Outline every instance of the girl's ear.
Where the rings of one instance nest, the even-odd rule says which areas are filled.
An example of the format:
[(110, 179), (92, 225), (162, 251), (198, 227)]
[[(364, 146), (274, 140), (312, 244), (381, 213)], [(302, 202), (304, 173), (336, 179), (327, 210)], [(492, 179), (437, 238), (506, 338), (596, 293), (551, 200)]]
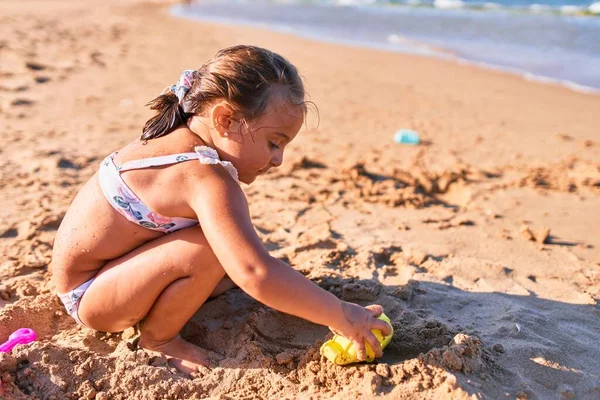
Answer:
[(212, 108), (211, 113), (211, 121), (214, 127), (220, 136), (227, 136), (227, 132), (235, 132), (239, 125), (233, 117), (234, 116), (234, 112), (231, 106), (227, 103), (223, 101), (217, 104)]

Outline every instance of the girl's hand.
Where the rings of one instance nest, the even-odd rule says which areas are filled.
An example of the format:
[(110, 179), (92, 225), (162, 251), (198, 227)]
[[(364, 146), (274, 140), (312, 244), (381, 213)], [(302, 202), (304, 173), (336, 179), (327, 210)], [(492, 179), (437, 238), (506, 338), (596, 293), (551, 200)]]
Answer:
[(380, 330), (385, 337), (391, 333), (391, 328), (389, 324), (376, 318), (383, 312), (383, 308), (379, 305), (372, 305), (364, 307), (351, 303), (342, 301), (341, 306), (343, 315), (340, 326), (330, 327), (333, 333), (343, 336), (352, 341), (355, 347), (359, 361), (364, 361), (367, 357), (365, 342), (369, 343), (376, 357), (382, 357), (382, 351), (380, 343), (371, 330), (376, 329)]

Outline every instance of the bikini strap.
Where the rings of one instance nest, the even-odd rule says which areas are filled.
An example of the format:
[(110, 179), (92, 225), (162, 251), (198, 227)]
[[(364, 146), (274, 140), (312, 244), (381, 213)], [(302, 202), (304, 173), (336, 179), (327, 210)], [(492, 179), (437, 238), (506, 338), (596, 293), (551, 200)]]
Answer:
[(126, 162), (116, 168), (120, 172), (144, 168), (174, 164), (186, 161), (200, 158), (200, 155), (196, 153), (181, 153), (179, 154), (175, 154), (156, 157), (148, 158)]
[(206, 146), (194, 146), (195, 153), (183, 153), (168, 155), (137, 160), (126, 162), (120, 166), (117, 167), (117, 171), (121, 172), (131, 170), (159, 166), (174, 164), (190, 160), (198, 159), (201, 164), (214, 165), (218, 164), (224, 167), (231, 176), (238, 182), (238, 172), (231, 162), (220, 160), (219, 156), (216, 150)]
[(220, 160), (219, 156), (216, 150), (212, 148), (205, 146), (195, 146), (194, 149), (199, 157), (198, 156), (198, 160), (203, 164), (208, 164), (213, 165), (218, 164), (224, 167), (229, 174), (239, 183), (238, 172), (231, 162), (225, 161)]

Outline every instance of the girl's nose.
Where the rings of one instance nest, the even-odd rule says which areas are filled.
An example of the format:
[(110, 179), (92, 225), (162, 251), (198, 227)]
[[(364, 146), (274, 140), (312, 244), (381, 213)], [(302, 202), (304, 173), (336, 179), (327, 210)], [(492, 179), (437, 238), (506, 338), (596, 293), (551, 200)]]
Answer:
[(283, 151), (280, 151), (276, 152), (271, 161), (271, 163), (273, 166), (274, 167), (278, 167), (282, 164), (283, 160)]

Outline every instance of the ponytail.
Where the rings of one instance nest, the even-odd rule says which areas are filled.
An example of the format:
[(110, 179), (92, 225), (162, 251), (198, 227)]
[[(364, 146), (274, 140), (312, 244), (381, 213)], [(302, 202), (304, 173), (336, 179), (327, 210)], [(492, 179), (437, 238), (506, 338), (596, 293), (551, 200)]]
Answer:
[(166, 94), (162, 94), (147, 104), (151, 110), (157, 111), (156, 115), (147, 121), (143, 129), (141, 140), (148, 140), (158, 138), (168, 134), (178, 127), (186, 122), (190, 115), (185, 113), (179, 102), (178, 96), (169, 90)]

